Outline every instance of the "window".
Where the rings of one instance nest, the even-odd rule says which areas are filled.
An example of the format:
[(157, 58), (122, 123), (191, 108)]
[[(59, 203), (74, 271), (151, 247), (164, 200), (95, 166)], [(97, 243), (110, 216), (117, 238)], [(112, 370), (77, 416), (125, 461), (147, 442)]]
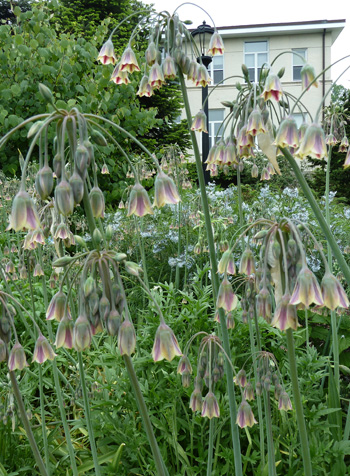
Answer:
[(212, 61), (209, 66), (209, 72), (210, 76), (212, 79), (212, 83), (213, 85), (217, 84), (221, 81), (222, 81), (224, 77), (223, 64), (223, 55), (215, 55), (212, 59)]
[(250, 81), (254, 82), (258, 82), (261, 69), (264, 64), (268, 62), (268, 41), (259, 41), (257, 42), (245, 42), (244, 49), (244, 64), (248, 67), (249, 77)]
[(221, 139), (223, 131), (223, 128), (220, 128), (221, 124), (224, 119), (224, 109), (210, 109), (209, 112), (209, 147), (211, 148), (215, 142), (217, 142)]
[(305, 63), (304, 62), (300, 56), (302, 56), (306, 61), (306, 57), (307, 49), (305, 48), (299, 48), (297, 49), (292, 49), (293, 53), (298, 53), (292, 55), (293, 59), (293, 81), (301, 81), (301, 77), (300, 72), (302, 68)]
[[(295, 119), (298, 129), (304, 121), (302, 113), (295, 113), (294, 112), (293, 117)], [(305, 119), (307, 116), (307, 115), (305, 112), (304, 115)]]

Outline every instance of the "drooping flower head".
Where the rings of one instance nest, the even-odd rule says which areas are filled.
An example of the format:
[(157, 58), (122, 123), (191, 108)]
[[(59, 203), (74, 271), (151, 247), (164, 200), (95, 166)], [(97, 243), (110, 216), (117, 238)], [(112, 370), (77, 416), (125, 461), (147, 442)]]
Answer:
[(325, 274), (322, 280), (321, 285), (322, 299), (323, 297), (324, 304), (328, 309), (334, 310), (338, 307), (347, 308), (349, 307), (349, 300), (343, 288), (338, 279), (334, 276), (328, 270)]
[(119, 85), (120, 84), (129, 84), (130, 82), (127, 71), (122, 71), (121, 69), (121, 65), (122, 64), (118, 63), (112, 73), (110, 80)]
[(164, 79), (172, 80), (176, 78), (176, 66), (173, 58), (168, 53), (162, 64), (162, 69), (164, 77)]
[(175, 336), (171, 328), (163, 322), (159, 326), (157, 330), (153, 347), (152, 352), (152, 357), (155, 362), (165, 359), (171, 362), (175, 356), (181, 356), (182, 354), (179, 345)]
[(116, 62), (116, 57), (114, 51), (113, 43), (112, 43), (111, 39), (108, 39), (102, 47), (97, 58), (98, 61), (101, 61), (102, 64), (110, 64), (108, 63), (115, 64)]
[(36, 362), (40, 364), (41, 364), (47, 360), (53, 360), (56, 356), (52, 348), (47, 340), (43, 335), (39, 335), (39, 336), (36, 342), (32, 360), (32, 362)]
[(203, 132), (208, 133), (207, 128), (207, 118), (205, 112), (201, 109), (196, 115), (192, 123), (191, 128), (192, 131)]
[(73, 347), (73, 320), (69, 319), (67, 315), (65, 315), (60, 322), (57, 331), (56, 335), (55, 344), (56, 348), (64, 347), (70, 349)]
[(321, 290), (319, 285), (315, 276), (307, 266), (305, 263), (297, 277), (295, 286), (290, 300), (290, 304), (295, 305), (300, 303), (304, 304), (307, 308), (313, 303), (320, 306), (323, 306), (323, 302)]
[(156, 61), (152, 66), (149, 72), (149, 83), (151, 88), (154, 89), (158, 89), (163, 85), (165, 81), (162, 69), (159, 64)]
[(321, 159), (327, 156), (327, 149), (324, 132), (321, 126), (317, 124), (313, 123), (307, 129), (304, 136), (299, 149), (297, 152), (298, 157), (302, 159), (308, 156), (317, 159)]
[(16, 342), (11, 349), (8, 361), (8, 367), (10, 371), (16, 370), (22, 370), (23, 368), (28, 366), (25, 353), (23, 348), (22, 345), (18, 342)]
[(311, 85), (317, 88), (318, 86), (318, 82), (314, 81), (316, 77), (315, 71), (313, 67), (309, 64), (305, 64), (302, 68), (300, 72), (302, 84), (302, 88), (305, 89), (309, 89)]
[(8, 229), (13, 229), (14, 231), (29, 230), (35, 230), (36, 228), (40, 228), (40, 222), (39, 218), (34, 202), (26, 191), (20, 190), (15, 197), (13, 201), (11, 214), (9, 220), (9, 224)]
[(154, 202), (153, 206), (160, 208), (167, 204), (176, 204), (181, 200), (175, 185), (172, 179), (167, 175), (161, 171), (157, 175), (155, 181), (155, 191)]
[(146, 191), (140, 183), (136, 183), (133, 188), (130, 194), (129, 201), (128, 212), (127, 217), (133, 214), (140, 217), (144, 216), (148, 214), (154, 214), (151, 205), (150, 200)]
[(266, 79), (263, 93), (261, 95), (264, 99), (266, 101), (272, 98), (278, 101), (280, 100), (283, 93), (282, 90), (280, 79), (276, 74), (270, 74)]
[(211, 79), (208, 73), (208, 71), (206, 67), (202, 64), (201, 66), (200, 64), (197, 70), (196, 86), (200, 86), (205, 87), (211, 83)]
[(248, 122), (246, 130), (247, 134), (252, 134), (250, 135), (255, 136), (260, 133), (264, 133), (267, 132), (266, 128), (263, 121), (261, 113), (256, 107), (251, 113), (248, 118)]
[(128, 46), (125, 50), (121, 58), (120, 63), (120, 68), (122, 72), (125, 72), (132, 73), (135, 71), (140, 71), (140, 69), (134, 52), (130, 46)]
[(149, 83), (149, 77), (146, 75), (144, 75), (141, 80), (137, 94), (138, 95), (141, 97), (145, 96), (147, 97), (151, 97), (153, 93), (153, 91)]
[(221, 283), (219, 288), (216, 305), (217, 308), (223, 308), (226, 312), (230, 312), (236, 308), (238, 303), (238, 299), (236, 295), (233, 291), (231, 283), (228, 280), (226, 276)]
[(288, 117), (282, 121), (278, 130), (275, 142), (276, 145), (281, 148), (289, 147), (296, 148), (299, 146), (299, 138), (297, 125), (295, 119), (292, 117)]
[(203, 401), (202, 412), (201, 416), (203, 417), (207, 417), (210, 419), (214, 417), (219, 418), (220, 416), (220, 409), (216, 398), (213, 392), (209, 391), (205, 397)]
[(244, 400), (243, 400), (240, 405), (238, 409), (236, 422), (240, 428), (249, 427), (251, 427), (258, 422), (255, 419), (251, 408), (249, 404)]
[(131, 356), (135, 352), (136, 342), (136, 338), (135, 329), (131, 321), (125, 320), (121, 325), (119, 329), (118, 340), (118, 347), (121, 355), (126, 355)]
[(224, 51), (224, 46), (223, 41), (220, 35), (216, 30), (213, 35), (211, 37), (207, 54), (210, 55), (214, 56), (218, 54), (222, 55)]
[(298, 324), (298, 320), (296, 306), (290, 303), (291, 298), (289, 294), (285, 294), (277, 304), (271, 324), (282, 331), (284, 331), (290, 328), (297, 331)]

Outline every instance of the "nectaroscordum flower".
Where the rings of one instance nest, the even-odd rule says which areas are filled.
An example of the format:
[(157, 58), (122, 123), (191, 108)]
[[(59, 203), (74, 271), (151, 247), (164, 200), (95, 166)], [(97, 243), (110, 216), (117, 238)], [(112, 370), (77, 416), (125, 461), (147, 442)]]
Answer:
[(23, 347), (22, 346), (19, 342), (16, 342), (12, 348), (9, 356), (8, 363), (8, 367), (10, 371), (16, 370), (21, 370), (28, 365)]
[(240, 427), (241, 428), (248, 427), (246, 426), (251, 427), (255, 424), (257, 423), (257, 422), (254, 417), (252, 410), (249, 404), (244, 400), (243, 400), (240, 405), (238, 409), (236, 422)]
[(154, 214), (151, 205), (150, 200), (146, 191), (140, 183), (136, 183), (132, 189), (129, 198), (128, 213), (127, 215), (129, 216), (133, 214), (140, 217), (144, 216), (148, 214)]
[(279, 101), (283, 93), (282, 90), (280, 79), (276, 74), (270, 74), (266, 79), (263, 93), (261, 95), (264, 99), (266, 101), (272, 98), (276, 100), (277, 101)]
[(120, 84), (129, 84), (130, 82), (127, 71), (122, 71), (121, 69), (121, 65), (122, 64), (118, 63), (112, 73), (110, 80), (114, 82), (119, 85)]
[(157, 330), (153, 347), (152, 352), (152, 357), (155, 362), (165, 359), (171, 362), (175, 356), (181, 356), (182, 354), (177, 340), (171, 328), (164, 323), (166, 322), (162, 322), (159, 326)]
[(13, 201), (11, 214), (9, 220), (9, 224), (8, 229), (13, 229), (14, 231), (27, 230), (35, 230), (36, 228), (40, 228), (40, 221), (36, 209), (35, 205), (33, 201), (29, 195), (25, 190), (20, 190), (15, 197)]
[(342, 139), (338, 149), (340, 153), (341, 152), (346, 152), (349, 146), (349, 142), (347, 137), (345, 135)]
[(324, 132), (320, 125), (313, 123), (307, 129), (298, 151), (297, 150), (297, 155), (302, 159), (308, 156), (313, 158), (320, 159), (326, 157), (327, 153), (327, 149)]
[(63, 216), (67, 216), (73, 213), (74, 205), (74, 197), (72, 188), (70, 184), (65, 180), (61, 180), (59, 184), (55, 188), (55, 200), (57, 207), (59, 211)]
[(208, 133), (207, 128), (207, 118), (205, 112), (201, 109), (196, 115), (192, 123), (191, 128), (192, 131), (203, 132)]
[(209, 84), (211, 83), (211, 79), (208, 73), (208, 71), (206, 67), (202, 64), (201, 66), (200, 64), (197, 71), (196, 86), (200, 86), (205, 87)]
[(224, 309), (227, 313), (230, 312), (236, 308), (238, 303), (238, 299), (236, 295), (233, 291), (231, 283), (228, 280), (226, 276), (221, 283), (219, 289), (217, 298), (216, 307)]
[(165, 81), (162, 69), (159, 64), (156, 61), (152, 66), (149, 72), (149, 81), (150, 87), (155, 89), (159, 89)]
[(302, 268), (297, 277), (295, 286), (289, 303), (295, 305), (301, 303), (308, 307), (313, 303), (320, 306), (324, 305), (320, 287), (315, 276), (307, 266), (305, 263)]
[(220, 411), (218, 403), (216, 398), (213, 392), (209, 391), (205, 397), (203, 401), (202, 412), (201, 416), (203, 417), (207, 417), (210, 419), (214, 417), (219, 418), (220, 416)]
[(66, 296), (62, 291), (58, 291), (52, 298), (48, 307), (46, 314), (46, 320), (50, 320), (54, 319), (60, 322), (63, 317), (65, 312), (66, 304)]
[(290, 303), (291, 298), (289, 294), (285, 294), (277, 304), (271, 324), (275, 327), (283, 331), (292, 328), (293, 330), (297, 330), (298, 322), (296, 306)]
[(32, 360), (32, 362), (36, 362), (40, 364), (41, 364), (47, 360), (53, 360), (56, 356), (52, 348), (47, 340), (43, 335), (39, 335), (39, 336), (36, 342)]
[(245, 274), (249, 276), (254, 273), (255, 273), (255, 265), (254, 256), (252, 252), (249, 247), (243, 252), (240, 263), (239, 272), (241, 274)]
[(276, 145), (281, 148), (289, 147), (296, 148), (299, 146), (299, 138), (297, 125), (295, 119), (292, 117), (288, 117), (282, 121), (278, 130), (275, 142)]
[(224, 51), (224, 46), (223, 41), (220, 35), (216, 30), (213, 35), (211, 37), (208, 50), (208, 55), (210, 55), (214, 56), (218, 54), (222, 55)]
[(160, 208), (167, 204), (176, 204), (181, 200), (175, 185), (172, 179), (167, 175), (161, 171), (157, 175), (155, 181), (155, 191), (154, 202), (153, 206)]
[(71, 349), (73, 346), (73, 320), (69, 319), (67, 315), (66, 314), (60, 322), (57, 330), (55, 344), (56, 348), (64, 347), (65, 348)]
[(104, 44), (101, 49), (97, 58), (98, 61), (101, 61), (102, 64), (108, 64), (110, 63), (115, 64), (116, 60), (113, 44), (110, 38)]
[(342, 286), (336, 277), (331, 274), (330, 271), (327, 271), (324, 276), (321, 283), (321, 289), (323, 301), (325, 306), (330, 309), (334, 311), (337, 307), (348, 308), (349, 306), (349, 301), (347, 296)]
[(309, 64), (305, 64), (302, 68), (300, 72), (302, 84), (302, 88), (304, 89), (308, 89), (310, 88), (312, 82), (312, 86), (318, 87), (318, 82), (314, 81), (316, 77), (315, 71), (313, 67)]
[(278, 401), (278, 409), (280, 410), (289, 411), (287, 410), (292, 410), (292, 405), (290, 399), (288, 395), (285, 391), (282, 391), (280, 394)]
[(146, 97), (150, 97), (153, 93), (153, 91), (149, 83), (149, 77), (146, 75), (144, 75), (141, 80), (137, 94), (138, 95), (141, 97), (146, 96)]
[(120, 63), (120, 68), (122, 72), (125, 72), (132, 73), (135, 71), (140, 71), (140, 70), (135, 54), (130, 46), (128, 46), (125, 50), (121, 58)]
[(146, 61), (149, 66), (152, 66), (155, 62), (157, 58), (157, 49), (155, 43), (152, 41), (151, 41), (148, 46), (146, 50), (145, 55)]
[(248, 122), (246, 130), (247, 133), (253, 135), (251, 136), (255, 136), (259, 133), (265, 133), (266, 129), (264, 125), (261, 113), (256, 107), (251, 113), (248, 118)]
[(347, 151), (346, 157), (343, 165), (344, 169), (348, 169), (346, 168), (350, 167), (350, 146)]
[(190, 402), (189, 406), (192, 411), (194, 412), (198, 411), (202, 411), (203, 403), (203, 399), (202, 394), (200, 388), (196, 387), (192, 393), (190, 398)]
[(221, 273), (226, 273), (232, 275), (234, 275), (236, 272), (233, 253), (232, 254), (231, 250), (226, 250), (223, 254), (218, 264), (218, 272)]
[(75, 349), (79, 352), (89, 347), (90, 347), (92, 337), (92, 333), (91, 326), (86, 316), (83, 314), (76, 319), (73, 330), (73, 345)]
[(135, 329), (131, 321), (127, 320), (124, 320), (119, 329), (118, 338), (118, 347), (121, 355), (126, 355), (131, 356), (131, 354), (135, 352), (136, 342), (136, 338)]
[(172, 80), (176, 78), (176, 68), (174, 60), (169, 54), (167, 54), (162, 64), (162, 69), (164, 77), (164, 79), (167, 79)]
[(96, 218), (104, 218), (105, 202), (103, 193), (99, 187), (94, 186), (91, 190), (89, 194), (89, 198), (93, 215)]

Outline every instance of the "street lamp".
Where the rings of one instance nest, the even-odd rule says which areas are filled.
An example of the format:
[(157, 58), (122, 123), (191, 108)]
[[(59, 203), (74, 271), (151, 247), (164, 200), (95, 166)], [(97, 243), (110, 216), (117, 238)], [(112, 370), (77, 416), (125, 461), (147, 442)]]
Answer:
[[(210, 37), (214, 32), (214, 28), (208, 25), (204, 22), (195, 29), (191, 31), (191, 35), (194, 37), (198, 35), (199, 39), (199, 47), (200, 57), (197, 58), (197, 62), (203, 64), (208, 70), (208, 67), (212, 61), (212, 57), (205, 54), (208, 48), (207, 41), (210, 41)], [(202, 165), (205, 183), (208, 184), (210, 177), (210, 173), (206, 169), (205, 160), (206, 162), (209, 152), (209, 107), (207, 97), (208, 99), (208, 86), (204, 86), (206, 87), (202, 87), (202, 104), (205, 104), (203, 109), (206, 116), (207, 126), (208, 133), (202, 132)]]

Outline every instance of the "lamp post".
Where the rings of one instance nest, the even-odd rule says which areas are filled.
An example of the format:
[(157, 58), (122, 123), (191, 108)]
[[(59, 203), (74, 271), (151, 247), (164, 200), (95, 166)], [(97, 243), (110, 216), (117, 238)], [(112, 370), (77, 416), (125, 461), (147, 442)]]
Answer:
[[(208, 86), (204, 86), (206, 87), (202, 87), (202, 104), (205, 104), (203, 109), (206, 116), (206, 126), (208, 133), (202, 132), (202, 165), (205, 183), (207, 185), (209, 181), (210, 177), (210, 173), (206, 169), (205, 160), (206, 162), (209, 152), (209, 107), (207, 97), (208, 99)], [(201, 56), (197, 58), (197, 62), (203, 64), (208, 70), (208, 67), (212, 61), (212, 57), (207, 55), (206, 54), (207, 47), (206, 43), (206, 39), (210, 37), (214, 32), (214, 28), (208, 26), (204, 20), (203, 23), (197, 27), (197, 29), (191, 31), (191, 35), (194, 37), (198, 35), (199, 39), (199, 51)]]

